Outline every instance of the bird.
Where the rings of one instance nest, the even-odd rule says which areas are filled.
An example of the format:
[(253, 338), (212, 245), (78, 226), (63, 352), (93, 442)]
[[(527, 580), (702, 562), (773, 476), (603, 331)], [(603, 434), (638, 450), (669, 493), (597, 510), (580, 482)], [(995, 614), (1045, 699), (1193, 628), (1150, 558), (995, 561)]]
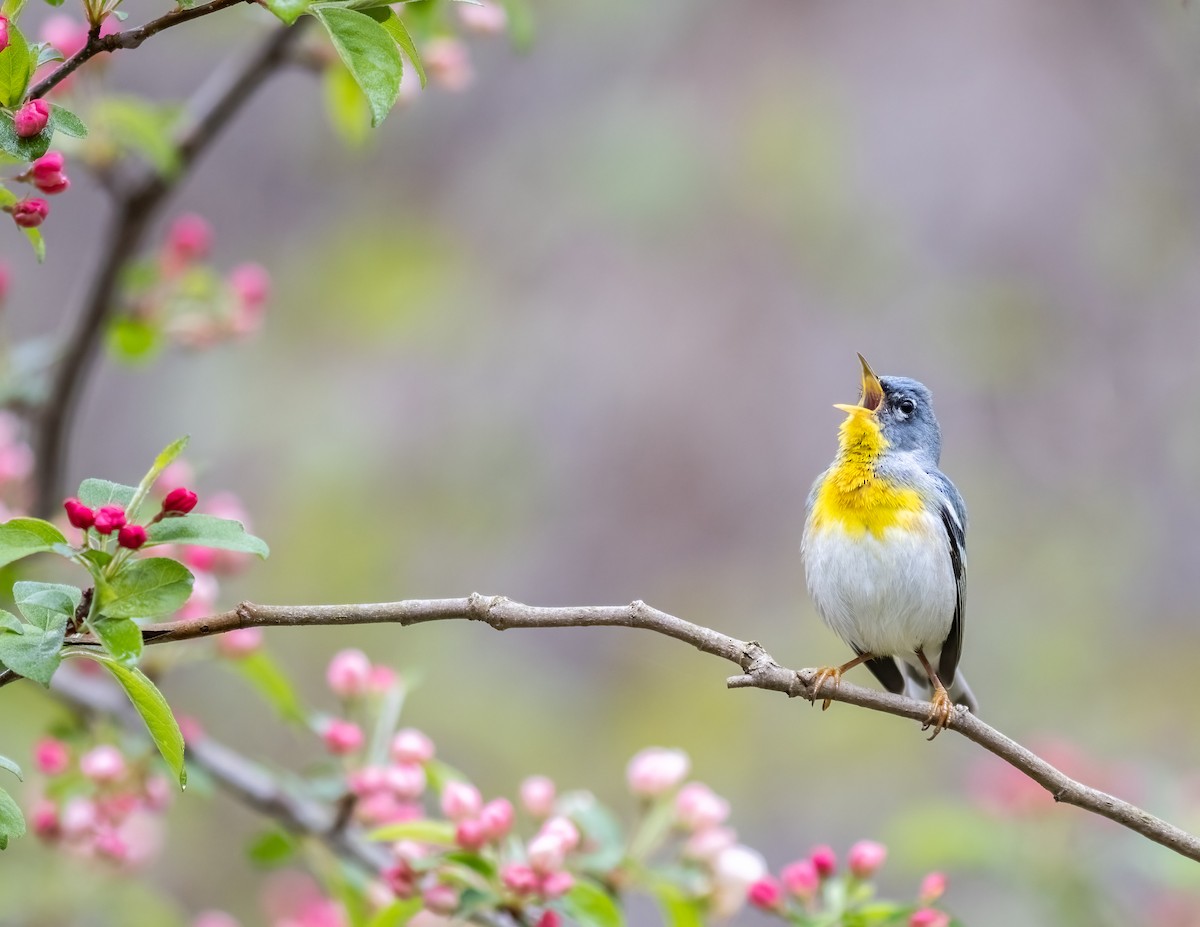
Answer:
[(836, 689), (844, 672), (863, 663), (889, 692), (906, 695), (910, 682), (929, 697), (932, 708), (922, 730), (932, 729), (930, 741), (947, 726), (958, 702), (977, 714), (977, 703), (959, 667), (963, 641), (966, 574), (966, 507), (958, 488), (940, 469), (941, 433), (928, 388), (916, 380), (899, 376), (878, 377), (861, 354), (861, 393), (858, 405), (834, 404), (847, 416), (839, 428), (837, 453), (831, 465), (816, 480), (808, 497), (801, 553), (808, 591), (823, 622), (854, 650), (855, 658), (841, 665), (819, 667), (808, 690), (813, 704), (826, 683)]

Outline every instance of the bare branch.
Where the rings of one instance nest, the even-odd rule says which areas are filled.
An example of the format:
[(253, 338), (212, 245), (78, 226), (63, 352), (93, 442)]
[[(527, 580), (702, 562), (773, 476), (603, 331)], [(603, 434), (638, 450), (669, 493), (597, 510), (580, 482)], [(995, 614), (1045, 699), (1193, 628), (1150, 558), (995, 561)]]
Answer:
[[(83, 383), (89, 376), (100, 346), (103, 327), (112, 313), (120, 270), (140, 244), (148, 226), (174, 186), (180, 182), (214, 138), (274, 70), (287, 59), (290, 50), (307, 21), (302, 19), (294, 27), (275, 27), (249, 55), (240, 60), (230, 60), (197, 90), (185, 113), (176, 141), (179, 158), (178, 172), (167, 178), (149, 168), (118, 197), (98, 266), (86, 288), (45, 403), (40, 412), (34, 447), (38, 464), (35, 512), (47, 517), (57, 505), (65, 462), (67, 440)], [(216, 0), (190, 11), (215, 9), (241, 0)]]
[[(481, 621), (496, 629), (614, 626), (649, 630), (679, 640), (737, 665), (742, 672), (727, 679), (728, 688), (761, 688), (811, 700), (820, 697), (923, 722), (929, 714), (929, 703), (844, 682), (835, 688), (828, 682), (815, 692), (810, 688), (815, 671), (783, 668), (755, 641), (743, 641), (668, 614), (639, 601), (623, 606), (535, 607), (502, 598), (474, 594), (465, 598), (399, 601), (388, 603), (310, 606), (271, 606), (245, 602), (230, 611), (203, 618), (146, 625), (142, 630), (146, 644), (188, 640), (248, 627), (340, 626), (389, 622), (403, 626), (443, 620)], [(1200, 861), (1199, 838), (1123, 800), (1080, 783), (960, 707), (946, 725), (1008, 763), (1050, 792), (1054, 799), (1107, 818), (1190, 859)], [(69, 646), (95, 646), (97, 642), (86, 634), (67, 638)]]

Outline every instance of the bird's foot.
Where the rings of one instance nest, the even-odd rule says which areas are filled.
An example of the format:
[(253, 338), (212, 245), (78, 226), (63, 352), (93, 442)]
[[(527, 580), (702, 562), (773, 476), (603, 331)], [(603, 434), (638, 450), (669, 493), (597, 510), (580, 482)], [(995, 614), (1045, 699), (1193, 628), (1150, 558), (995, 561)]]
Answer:
[(947, 725), (955, 707), (944, 686), (938, 684), (934, 691), (931, 700), (931, 711), (922, 728), (923, 731), (934, 728), (928, 739), (933, 740)]
[[(827, 666), (817, 669), (809, 687), (809, 699), (811, 703), (815, 704), (817, 696), (822, 687), (827, 681), (831, 682), (834, 692), (839, 686), (843, 671), (841, 667)], [(821, 710), (827, 710), (832, 702), (832, 698), (824, 698)]]

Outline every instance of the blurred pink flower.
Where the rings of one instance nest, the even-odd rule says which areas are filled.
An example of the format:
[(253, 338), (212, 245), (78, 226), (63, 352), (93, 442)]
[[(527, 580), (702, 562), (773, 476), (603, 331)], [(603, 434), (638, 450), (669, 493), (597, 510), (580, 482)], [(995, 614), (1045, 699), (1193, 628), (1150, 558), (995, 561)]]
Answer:
[(728, 817), (730, 809), (728, 803), (703, 783), (694, 782), (682, 787), (676, 798), (676, 814), (680, 823), (689, 830), (696, 831), (704, 830), (722, 824)]
[(48, 776), (56, 776), (66, 771), (70, 763), (70, 750), (66, 743), (55, 738), (43, 737), (36, 743), (34, 753), (35, 764), (42, 773)]
[(435, 747), (433, 741), (424, 733), (414, 728), (406, 728), (397, 732), (393, 738), (391, 746), (392, 757), (398, 762), (403, 762), (419, 764), (429, 762), (435, 756)]
[(948, 914), (931, 908), (923, 908), (916, 911), (910, 916), (909, 927), (947, 927), (950, 923), (950, 918)]
[(331, 720), (325, 725), (322, 736), (326, 749), (333, 755), (346, 755), (355, 752), (360, 749), (365, 741), (365, 737), (361, 728), (352, 722), (336, 718)]
[(861, 840), (851, 846), (847, 856), (847, 864), (852, 874), (859, 879), (870, 879), (883, 864), (887, 856), (887, 847), (875, 841)]
[(474, 77), (468, 49), (464, 42), (454, 37), (440, 37), (429, 40), (422, 52), (422, 57), (426, 71), (433, 82), (451, 92), (459, 92), (465, 90), (471, 83)]
[(632, 793), (644, 797), (654, 797), (664, 794), (679, 785), (687, 775), (690, 768), (690, 759), (682, 750), (651, 747), (638, 752), (629, 762), (626, 772), (627, 785)]
[(263, 644), (264, 632), (261, 627), (250, 627), (231, 630), (217, 637), (217, 646), (220, 653), (227, 658), (236, 659), (244, 657), (259, 650)]
[(345, 649), (335, 654), (328, 665), (326, 673), (326, 680), (329, 687), (335, 694), (343, 698), (354, 698), (366, 693), (369, 685), (371, 670), (370, 660), (365, 653), (357, 649)]
[(752, 883), (747, 892), (747, 899), (751, 905), (766, 911), (778, 911), (782, 909), (784, 900), (784, 894), (783, 887), (779, 881), (769, 875), (761, 878)]
[(493, 0), (481, 0), (480, 4), (459, 3), (458, 8), (459, 18), (465, 28), (478, 34), (491, 35), (501, 34), (506, 30), (508, 22), (507, 13), (503, 6)]
[(80, 768), (83, 775), (97, 783), (107, 783), (112, 782), (122, 777), (127, 769), (123, 754), (114, 745), (103, 744), (95, 747), (83, 754), (80, 760)]
[(820, 886), (821, 877), (811, 859), (805, 858), (796, 861), (784, 867), (781, 873), (781, 880), (786, 889), (793, 895), (806, 900), (814, 897)]
[(451, 780), (444, 785), (441, 793), (440, 804), (443, 814), (454, 822), (478, 815), (482, 805), (482, 798), (477, 788), (466, 782)]
[(519, 790), (520, 800), (523, 807), (532, 816), (540, 818), (546, 817), (553, 812), (556, 793), (556, 787), (552, 780), (544, 776), (532, 776), (525, 779), (521, 784)]

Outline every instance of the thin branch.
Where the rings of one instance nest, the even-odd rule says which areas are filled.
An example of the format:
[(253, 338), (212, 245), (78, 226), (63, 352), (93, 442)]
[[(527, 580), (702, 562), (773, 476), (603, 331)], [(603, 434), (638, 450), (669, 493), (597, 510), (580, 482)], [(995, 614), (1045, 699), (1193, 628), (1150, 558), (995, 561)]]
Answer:
[(211, 0), (211, 2), (189, 8), (179, 8), (136, 28), (101, 36), (98, 27), (91, 30), (86, 45), (30, 89), (27, 99), (34, 99), (42, 97), (85, 63), (100, 53), (109, 53), (119, 49), (129, 49), (138, 47), (147, 39), (169, 28), (250, 0)]
[[(149, 225), (173, 187), (178, 184), (219, 133), (270, 74), (284, 61), (307, 21), (302, 19), (293, 27), (275, 27), (251, 53), (240, 60), (230, 60), (197, 90), (187, 108), (175, 141), (179, 156), (179, 168), (168, 178), (149, 168), (119, 196), (104, 242), (100, 263), (85, 291), (40, 415), (34, 443), (38, 468), (35, 512), (47, 517), (57, 506), (65, 463), (66, 445), (82, 387), (90, 374), (100, 347), (102, 330), (113, 310), (120, 270), (137, 249)], [(208, 5), (192, 9), (211, 12), (220, 4), (226, 6), (241, 0), (214, 0)]]
[[(929, 714), (929, 703), (844, 682), (835, 688), (828, 681), (817, 691), (810, 689), (815, 671), (783, 668), (755, 641), (745, 642), (666, 613), (638, 601), (626, 606), (534, 607), (502, 598), (474, 594), (465, 598), (401, 601), (388, 603), (312, 606), (271, 606), (244, 602), (233, 610), (208, 617), (146, 625), (142, 632), (147, 645), (188, 640), (248, 627), (340, 626), (389, 622), (403, 626), (442, 620), (471, 620), (485, 623), (496, 629), (615, 626), (649, 630), (679, 640), (737, 665), (741, 672), (727, 679), (728, 688), (761, 688), (811, 700), (820, 697), (923, 722)], [(1127, 802), (1076, 781), (1007, 736), (961, 708), (952, 715), (947, 726), (1002, 759), (1047, 790), (1057, 800), (1107, 818), (1192, 860), (1200, 861), (1199, 838)], [(67, 639), (70, 646), (95, 646), (97, 641), (84, 635)]]

